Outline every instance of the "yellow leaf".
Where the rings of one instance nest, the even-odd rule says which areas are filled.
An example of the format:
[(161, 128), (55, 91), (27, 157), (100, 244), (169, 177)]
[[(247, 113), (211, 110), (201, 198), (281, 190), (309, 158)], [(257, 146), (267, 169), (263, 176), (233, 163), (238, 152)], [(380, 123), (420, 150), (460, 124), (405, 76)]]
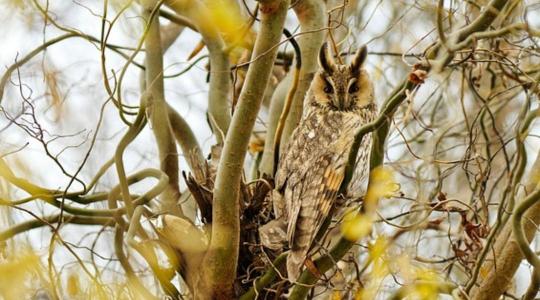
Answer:
[(375, 241), (369, 248), (369, 252), (370, 258), (374, 261), (380, 259), (385, 253), (388, 247), (388, 242), (384, 236), (379, 236)]
[(332, 300), (341, 300), (342, 298), (341, 293), (338, 291), (333, 291), (331, 297)]
[(73, 273), (70, 273), (68, 276), (66, 284), (66, 289), (69, 296), (73, 297), (77, 296), (80, 292), (80, 286), (77, 274)]
[(417, 281), (408, 288), (408, 296), (412, 299), (419, 299), (434, 300), (438, 299), (438, 284), (436, 283), (442, 282), (438, 275), (434, 271), (427, 269), (419, 268), (421, 269), (416, 270), (416, 279)]
[(356, 241), (363, 237), (367, 236), (371, 231), (372, 224), (373, 222), (372, 218), (368, 216), (363, 214), (361, 215), (353, 211), (351, 211), (345, 215), (343, 222), (341, 226), (341, 232), (345, 238), (351, 241)]
[[(111, 291), (113, 289), (109, 289), (109, 287), (98, 283), (95, 281), (91, 281), (91, 282), (88, 288), (85, 293), (87, 297), (86, 298), (88, 299), (105, 300), (113, 298), (107, 291), (107, 290)], [(119, 295), (120, 293), (121, 292), (116, 293)], [(122, 299), (124, 298), (119, 298)]]
[(396, 265), (396, 269), (400, 274), (406, 282), (412, 282), (415, 278), (416, 276), (414, 267), (412, 266), (410, 262), (410, 258), (406, 255), (400, 255), (393, 261)]
[(413, 286), (410, 290), (409, 296), (411, 299), (434, 300), (438, 299), (438, 291), (436, 285), (432, 284), (418, 283)]
[(362, 295), (363, 293), (363, 289), (361, 288), (357, 290), (355, 294), (355, 298), (353, 299), (358, 300), (362, 300), (365, 298), (361, 297), (364, 295)]
[(237, 3), (231, 0), (217, 0), (208, 2), (208, 15), (202, 15), (198, 17), (201, 18), (201, 25), (211, 25), (216, 28), (222, 33), (225, 40), (228, 44), (235, 43), (249, 43), (249, 41), (244, 41), (242, 39), (252, 37), (248, 33), (246, 36), (246, 30), (245, 26), (247, 22), (246, 18), (241, 13)]
[(35, 275), (40, 273), (40, 266), (39, 257), (32, 252), (23, 250), (16, 256), (8, 256), (6, 260), (0, 261), (0, 275), (2, 276), (2, 280), (0, 280), (0, 299), (24, 299), (28, 297), (31, 292), (30, 289), (24, 288), (25, 283), (29, 282)]
[(373, 210), (377, 202), (381, 198), (386, 197), (390, 197), (399, 190), (399, 184), (395, 183), (393, 172), (389, 168), (383, 167), (379, 167), (372, 170), (370, 176), (370, 180), (367, 193), (366, 192), (365, 202), (366, 208), (369, 212)]
[(390, 273), (388, 263), (384, 256), (388, 247), (388, 243), (384, 237), (378, 237), (376, 241), (370, 246), (369, 255), (373, 263), (373, 267), (371, 273), (371, 277), (376, 280), (381, 281)]
[[(40, 187), (25, 179), (25, 177), (17, 177), (13, 172), (11, 168), (4, 159), (0, 158), (0, 176), (5, 178), (11, 183), (33, 196), (38, 196), (47, 201), (51, 201), (53, 198), (47, 189)], [(16, 162), (22, 163), (22, 161), (18, 161)]]
[(378, 282), (375, 282), (371, 279), (365, 287), (358, 290), (355, 295), (355, 300), (369, 300), (376, 299), (376, 296), (378, 288)]
[(170, 215), (163, 215), (162, 219), (163, 221), (163, 225), (159, 231), (170, 244), (173, 248), (178, 249), (183, 252), (196, 253), (200, 253), (206, 251), (209, 243), (203, 231), (184, 219)]
[(480, 276), (483, 280), (484, 279), (488, 276), (490, 269), (488, 266), (485, 265), (480, 268)]

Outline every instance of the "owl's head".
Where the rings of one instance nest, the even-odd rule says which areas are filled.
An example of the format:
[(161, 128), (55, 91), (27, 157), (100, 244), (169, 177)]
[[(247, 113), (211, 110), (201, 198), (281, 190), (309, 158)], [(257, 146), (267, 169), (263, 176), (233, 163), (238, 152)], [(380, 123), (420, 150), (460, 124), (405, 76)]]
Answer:
[(367, 73), (363, 67), (367, 54), (367, 48), (364, 46), (359, 49), (350, 63), (345, 65), (336, 64), (333, 58), (328, 52), (326, 44), (324, 44), (319, 53), (319, 59), (320, 69), (316, 74), (312, 82), (311, 91), (313, 94), (311, 105), (333, 111), (359, 111), (368, 109), (374, 110), (373, 88), (372, 83)]

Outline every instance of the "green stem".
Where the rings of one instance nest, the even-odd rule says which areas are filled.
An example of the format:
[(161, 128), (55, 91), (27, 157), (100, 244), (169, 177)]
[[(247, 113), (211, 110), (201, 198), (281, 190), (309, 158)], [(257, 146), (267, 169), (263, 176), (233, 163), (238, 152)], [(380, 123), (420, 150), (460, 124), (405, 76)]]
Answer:
[[(47, 216), (36, 219), (23, 222), (13, 226), (4, 231), (0, 232), (0, 241), (4, 241), (13, 237), (18, 234), (29, 231), (29, 230), (39, 228), (45, 226), (52, 226), (51, 224), (59, 222), (60, 214), (54, 214), (56, 215)], [(63, 224), (95, 225), (104, 226), (114, 226), (115, 222), (113, 218), (107, 217), (99, 217), (77, 216), (66, 214), (64, 213), (62, 217), (63, 219)]]

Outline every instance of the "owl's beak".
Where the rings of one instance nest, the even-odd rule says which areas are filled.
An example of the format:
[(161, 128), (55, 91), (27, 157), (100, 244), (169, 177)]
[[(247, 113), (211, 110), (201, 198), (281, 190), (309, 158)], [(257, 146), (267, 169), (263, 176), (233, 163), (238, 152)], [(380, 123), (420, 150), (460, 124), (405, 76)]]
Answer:
[(336, 96), (337, 102), (336, 100), (335, 106), (341, 111), (346, 109), (347, 107), (348, 100), (346, 94), (345, 96), (337, 97)]
[(337, 106), (340, 111), (345, 109), (346, 103), (346, 99), (344, 98), (339, 98), (338, 101)]

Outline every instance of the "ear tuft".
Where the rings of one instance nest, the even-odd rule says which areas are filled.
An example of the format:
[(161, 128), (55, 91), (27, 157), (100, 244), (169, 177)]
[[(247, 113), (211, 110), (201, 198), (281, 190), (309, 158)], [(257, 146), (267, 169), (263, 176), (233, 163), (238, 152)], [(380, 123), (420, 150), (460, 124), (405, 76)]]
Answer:
[(328, 51), (328, 48), (326, 43), (324, 43), (321, 48), (319, 52), (319, 63), (326, 73), (331, 74), (333, 73), (334, 69), (334, 63), (332, 58)]
[(350, 65), (351, 70), (355, 73), (359, 73), (360, 69), (365, 61), (367, 56), (367, 48), (364, 44), (363, 46), (359, 48), (357, 52)]

